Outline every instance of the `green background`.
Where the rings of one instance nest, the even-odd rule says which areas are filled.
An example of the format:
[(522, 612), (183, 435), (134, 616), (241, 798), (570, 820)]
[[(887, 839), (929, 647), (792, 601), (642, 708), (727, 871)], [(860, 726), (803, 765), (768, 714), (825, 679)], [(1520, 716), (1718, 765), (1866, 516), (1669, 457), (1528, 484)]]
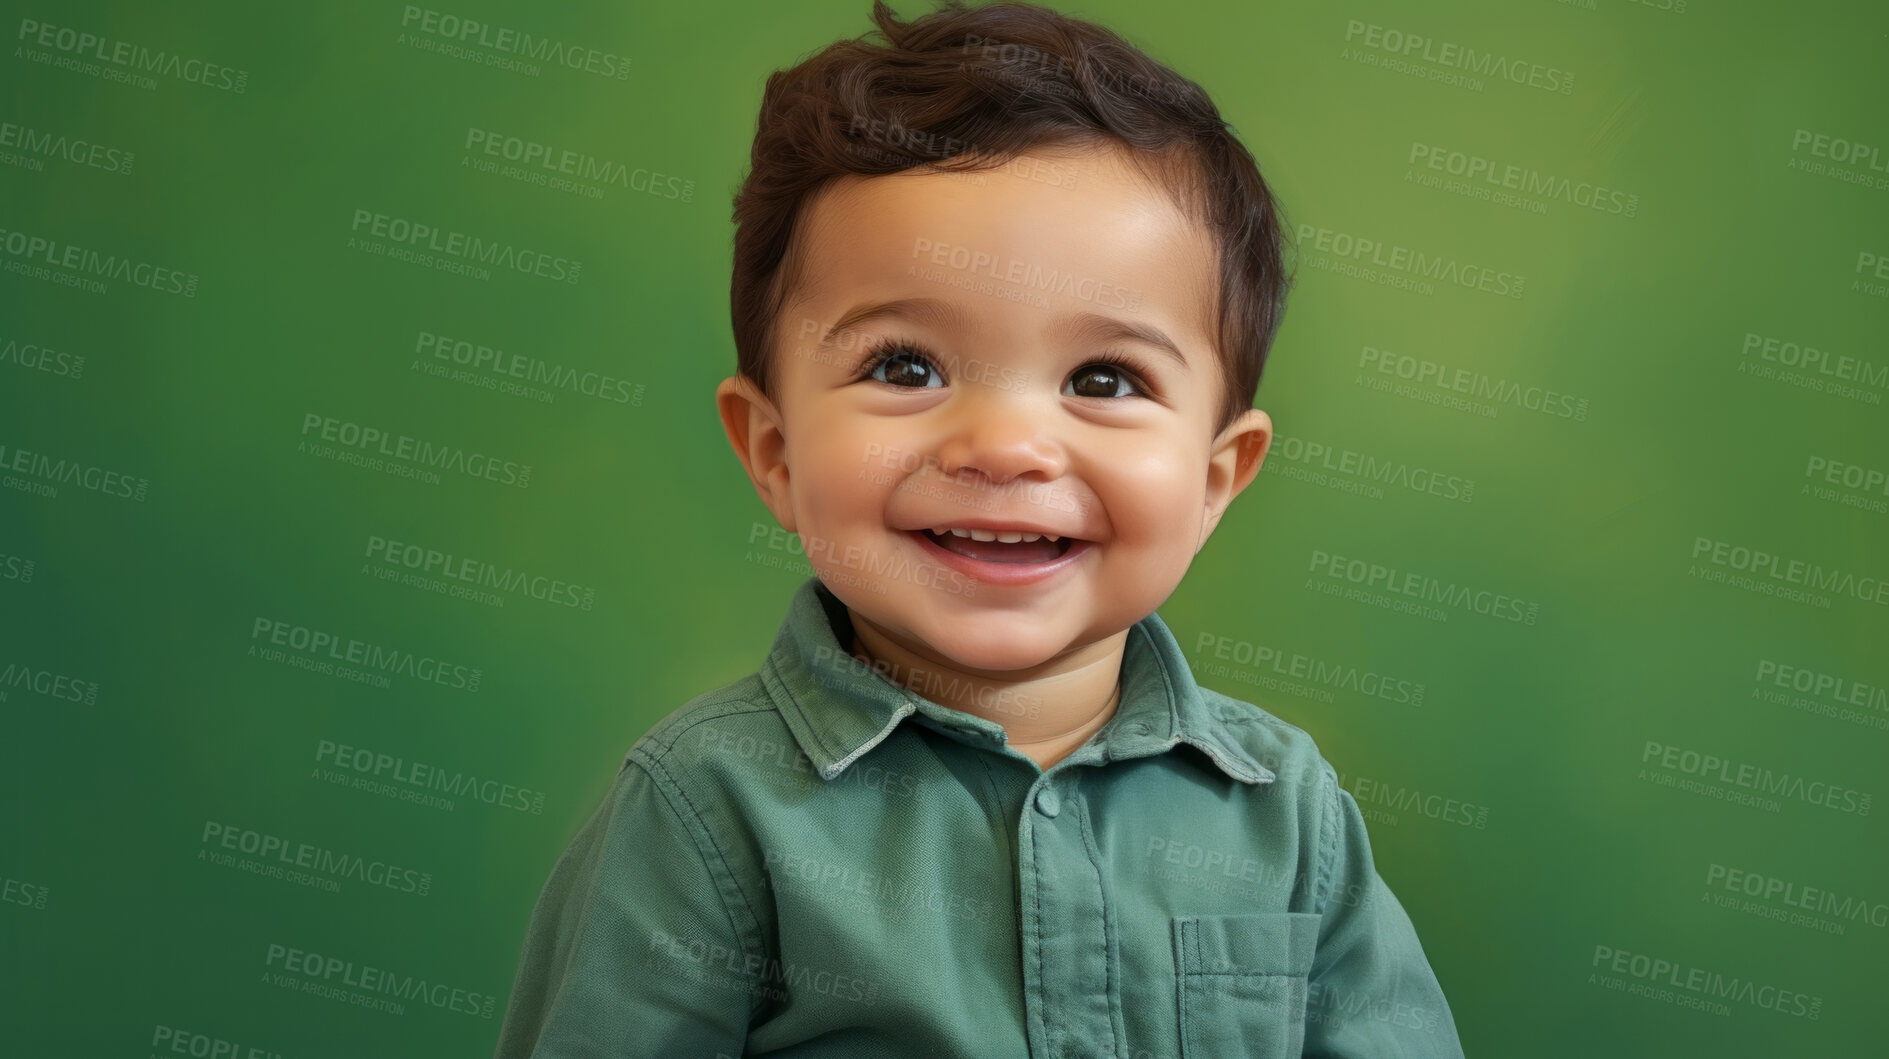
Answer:
[[(399, 5), (9, 3), (0, 123), (109, 148), (117, 162), (0, 146), (0, 464), (0, 539), (0, 770), (7, 809), (0, 854), (4, 1050), (31, 1055), (140, 1056), (188, 1033), (284, 1056), (489, 1054), (531, 905), (561, 849), (602, 796), (629, 745), (659, 716), (757, 668), (806, 565), (752, 535), (772, 526), (719, 432), (711, 390), (735, 362), (727, 317), (730, 214), (766, 73), (868, 27), (866, 2), (503, 6), (466, 0), (438, 10), (629, 59), (623, 78), (547, 64), (533, 74), (447, 53)], [(1889, 290), (1859, 255), (1889, 256), (1889, 139), (1881, 79), (1889, 13), (1863, 4), (1575, 3), (1054, 5), (1105, 23), (1207, 89), (1260, 163), (1292, 222), (1525, 277), (1519, 299), (1440, 281), (1419, 292), (1328, 269), (1310, 240), (1258, 400), (1279, 426), (1272, 457), (1160, 613), (1194, 654), (1199, 680), (1309, 729), (1367, 812), (1379, 867), (1415, 920), (1471, 1056), (1879, 1054), (1889, 1026), (1889, 851), (1878, 812), (1855, 811), (1889, 783), (1889, 609), (1849, 592), (1804, 602), (1713, 580), (1712, 541), (1871, 578), (1889, 576), (1889, 495), (1807, 475), (1812, 459), (1889, 471)], [(350, 247), (362, 209), (582, 262), (575, 284), (504, 269), (473, 279)], [(303, 452), (310, 413), (532, 465), (525, 487), (449, 472), (430, 484)], [(492, 1018), (419, 1002), (393, 1015), (271, 981), (276, 944), (494, 997)], [(560, 391), (550, 403), (427, 373), (418, 336), (444, 335), (623, 380), (631, 402)], [(610, 185), (596, 198), (462, 165), (479, 128), (678, 178), (687, 200)], [(1448, 607), (1440, 621), (1352, 599), (1312, 567), (1324, 552), (1536, 603), (1533, 625)], [(261, 619), (480, 669), (476, 691), (399, 674), (383, 687), (270, 659)], [(579, 585), (584, 607), (503, 591), (497, 605), (382, 579), (375, 536)], [(1715, 1013), (1609, 985), (1598, 945), (1817, 997), (1817, 1018), (1734, 1000)], [(1415, 144), (1638, 196), (1632, 217), (1541, 194), (1514, 205), (1420, 183)], [(250, 832), (430, 875), (425, 895), (346, 878), (336, 890), (217, 863), (221, 835)], [(435, 806), (325, 781), (324, 740), (509, 785), (525, 793)], [(244, 71), (242, 92), (159, 72), (147, 83), (117, 81), (21, 36), (27, 19)], [(1479, 88), (1390, 67), (1370, 25), (1575, 73), (1567, 94), (1485, 76)], [(1471, 373), (1500, 394), (1544, 387), (1585, 403), (1580, 419), (1466, 394), (1484, 410), (1385, 389), (1367, 348)], [(1666, 784), (1703, 777), (1660, 765), (1663, 746), (1856, 792), (1841, 809), (1784, 796), (1767, 807)], [(190, 296), (114, 278), (84, 290), (13, 249), (15, 232), (195, 275)], [(1855, 901), (1838, 934), (1711, 883), (1714, 864)], [(1240, 664), (1261, 650), (1422, 684), (1420, 706)], [(1793, 383), (1746, 336), (1810, 346), (1874, 366), (1845, 393)], [(1475, 483), (1467, 501), (1333, 471), (1303, 458), (1305, 443)], [(1766, 664), (1840, 678), (1861, 703), (1767, 701)], [(39, 457), (145, 480), (142, 500), (49, 473)], [(1843, 165), (1816, 150), (1816, 135), (1874, 146)], [(1435, 796), (1477, 807), (1482, 827), (1423, 810)]]

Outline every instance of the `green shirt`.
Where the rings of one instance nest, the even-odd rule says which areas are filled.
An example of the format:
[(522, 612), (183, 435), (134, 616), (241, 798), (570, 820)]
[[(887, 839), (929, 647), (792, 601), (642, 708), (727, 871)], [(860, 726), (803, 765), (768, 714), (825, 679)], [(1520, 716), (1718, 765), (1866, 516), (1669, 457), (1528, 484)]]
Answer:
[(1195, 683), (1178, 642), (1156, 613), (1132, 626), (1125, 645), (1118, 712), (1092, 739), (1047, 770), (1008, 746), (1001, 725), (924, 699), (854, 658), (845, 606), (815, 578), (797, 591), (762, 670), (673, 711), (633, 745), (606, 798), (553, 868), (530, 920), (497, 1057), (933, 1056), (990, 1057), (1461, 1057), (1449, 1007), (1406, 912), (1375, 871), (1360, 810), (1304, 730)]

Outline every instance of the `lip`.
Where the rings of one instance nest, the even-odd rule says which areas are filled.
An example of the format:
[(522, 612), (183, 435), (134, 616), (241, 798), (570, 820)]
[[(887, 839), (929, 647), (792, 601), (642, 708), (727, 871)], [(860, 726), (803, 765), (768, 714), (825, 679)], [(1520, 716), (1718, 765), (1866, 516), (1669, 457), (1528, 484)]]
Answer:
[(1031, 585), (1056, 576), (1074, 565), (1092, 548), (1092, 541), (1077, 539), (1067, 553), (1051, 561), (1040, 563), (1000, 563), (976, 559), (944, 548), (930, 539), (925, 530), (905, 531), (934, 560), (952, 568), (981, 583), (1008, 586)]

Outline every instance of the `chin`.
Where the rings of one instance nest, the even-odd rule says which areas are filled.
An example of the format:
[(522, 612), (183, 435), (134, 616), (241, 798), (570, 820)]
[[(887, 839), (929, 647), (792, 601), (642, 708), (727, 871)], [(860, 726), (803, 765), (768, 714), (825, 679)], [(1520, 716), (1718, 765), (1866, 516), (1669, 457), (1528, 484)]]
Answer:
[(948, 637), (927, 642), (931, 650), (961, 669), (990, 673), (1010, 673), (1030, 669), (1049, 660), (1057, 651), (1047, 645), (1038, 646), (1010, 639), (1000, 644), (979, 643), (971, 644), (958, 644)]
[(1053, 636), (1040, 623), (1029, 619), (1005, 620), (1001, 618), (975, 619), (976, 627), (967, 629), (966, 623), (953, 622), (939, 627), (921, 618), (913, 627), (911, 633), (929, 652), (957, 668), (994, 673), (1007, 673), (1030, 669), (1053, 658), (1067, 644), (1052, 642)]

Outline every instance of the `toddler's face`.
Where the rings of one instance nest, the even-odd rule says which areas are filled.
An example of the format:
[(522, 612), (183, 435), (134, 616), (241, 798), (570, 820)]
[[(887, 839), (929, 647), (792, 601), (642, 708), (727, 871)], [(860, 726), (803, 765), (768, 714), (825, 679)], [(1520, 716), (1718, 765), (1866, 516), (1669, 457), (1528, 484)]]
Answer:
[[(1218, 436), (1212, 431), (1224, 384), (1214, 351), (1217, 259), (1211, 239), (1111, 149), (1043, 152), (981, 174), (912, 173), (843, 180), (818, 197), (804, 214), (805, 270), (777, 325), (775, 415), (781, 432), (779, 463), (761, 482), (763, 495), (785, 527), (800, 534), (813, 569), (854, 614), (915, 654), (963, 669), (1005, 673), (1030, 668), (1119, 632), (1167, 600), (1227, 505), (1256, 473), (1272, 431), (1265, 413), (1252, 410)], [(1061, 542), (984, 542), (931, 530), (1056, 534)]]

